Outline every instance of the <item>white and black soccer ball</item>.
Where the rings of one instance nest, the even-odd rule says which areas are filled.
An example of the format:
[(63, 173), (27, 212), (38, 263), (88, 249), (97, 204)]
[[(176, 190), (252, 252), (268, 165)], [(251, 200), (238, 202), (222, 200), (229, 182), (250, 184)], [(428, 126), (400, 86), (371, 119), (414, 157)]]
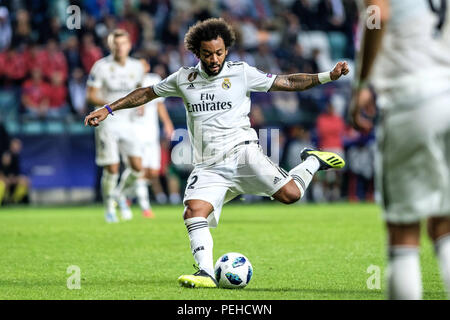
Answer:
[(243, 288), (248, 285), (252, 277), (253, 273), (253, 269), (251, 264), (248, 258), (242, 254), (234, 252), (223, 254), (218, 260), (215, 265), (215, 277), (219, 284), (219, 287), (232, 289), (237, 288)]

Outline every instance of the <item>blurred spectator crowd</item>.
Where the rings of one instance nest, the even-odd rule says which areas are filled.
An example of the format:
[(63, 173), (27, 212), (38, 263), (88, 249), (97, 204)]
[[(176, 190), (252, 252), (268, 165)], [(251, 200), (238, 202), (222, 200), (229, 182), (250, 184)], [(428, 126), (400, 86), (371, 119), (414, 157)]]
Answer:
[[(346, 59), (352, 66), (357, 38), (358, 11), (355, 0), (75, 0), (0, 0), (0, 116), (8, 127), (14, 121), (45, 121), (57, 119), (69, 122), (80, 121), (89, 110), (85, 97), (86, 78), (94, 62), (109, 53), (106, 37), (114, 28), (123, 28), (130, 33), (133, 46), (131, 56), (148, 59), (152, 70), (163, 78), (183, 66), (196, 65), (197, 59), (184, 48), (183, 40), (188, 28), (197, 21), (212, 17), (222, 17), (233, 25), (237, 38), (236, 45), (230, 51), (228, 60), (242, 60), (264, 71), (275, 74), (304, 72), (313, 73), (331, 69), (338, 60)], [(362, 154), (371, 159), (373, 135), (363, 136), (349, 127), (345, 120), (351, 92), (351, 76), (343, 80), (300, 93), (256, 93), (252, 95), (253, 107), (250, 115), (254, 129), (277, 128), (281, 131), (281, 165), (288, 169), (298, 163), (299, 151), (303, 145), (311, 145), (340, 152), (349, 161), (357, 163)], [(352, 200), (369, 200), (373, 198), (372, 180), (373, 172), (366, 172), (352, 163), (344, 175), (324, 175), (308, 197), (312, 201), (331, 201), (346, 198)], [(169, 98), (165, 102), (176, 127), (184, 127), (185, 113), (181, 100)], [(78, 13), (71, 6), (80, 8), (80, 27), (72, 29), (73, 15)]]

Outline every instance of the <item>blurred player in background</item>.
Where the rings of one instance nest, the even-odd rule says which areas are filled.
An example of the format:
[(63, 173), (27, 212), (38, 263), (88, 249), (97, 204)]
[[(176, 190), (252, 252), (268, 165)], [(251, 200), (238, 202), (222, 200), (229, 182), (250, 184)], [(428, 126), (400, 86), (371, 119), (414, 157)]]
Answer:
[[(136, 109), (132, 115), (132, 120), (137, 132), (137, 137), (141, 140), (142, 154), (142, 165), (144, 172), (144, 176), (138, 179), (135, 184), (134, 192), (136, 196), (144, 217), (150, 218), (154, 218), (149, 199), (148, 188), (148, 184), (158, 179), (161, 165), (160, 130), (158, 115), (163, 125), (165, 137), (170, 140), (172, 136), (174, 129), (173, 125), (165, 106), (164, 102), (164, 98), (158, 98)], [(143, 66), (145, 74), (142, 83), (143, 88), (159, 83), (162, 79), (157, 73), (149, 73), (150, 66), (145, 59), (139, 59)]]
[[(102, 195), (106, 209), (105, 218), (107, 222), (118, 222), (115, 205), (119, 204), (122, 219), (127, 220), (132, 219), (132, 214), (127, 202), (123, 191), (131, 187), (140, 176), (142, 168), (141, 147), (131, 120), (131, 111), (127, 110), (111, 117), (95, 129), (96, 145), (96, 163), (103, 168), (101, 183)], [(118, 99), (141, 85), (144, 73), (143, 64), (138, 60), (128, 56), (131, 49), (131, 43), (128, 33), (118, 28), (108, 36), (108, 44), (112, 54), (99, 60), (91, 68), (87, 83), (87, 101), (94, 106), (102, 106)], [(120, 165), (120, 153), (126, 156), (129, 164), (122, 174), (119, 186), (118, 184)]]
[(450, 294), (450, 81), (449, 4), (447, 0), (432, 1), (426, 0), (366, 0), (366, 6), (375, 5), (380, 9), (381, 28), (370, 28), (365, 26), (361, 48), (359, 64), (351, 112), (355, 127), (364, 131), (371, 130), (374, 111), (366, 108), (370, 104), (367, 86), (369, 81), (375, 90), (380, 113), (377, 129), (376, 185), (381, 197), (388, 236), (388, 298), (393, 299), (422, 299), (422, 289), (419, 251), (420, 241), (420, 221), (427, 218), (428, 235), (433, 242), (441, 273), (446, 289)]
[(177, 96), (182, 97), (186, 108), (187, 121), (190, 140), (194, 149), (194, 169), (189, 177), (183, 202), (185, 206), (183, 217), (189, 236), (192, 253), (199, 269), (194, 275), (182, 275), (177, 279), (180, 284), (187, 287), (217, 287), (217, 282), (214, 277), (213, 254), (213, 241), (209, 228), (217, 226), (223, 204), (242, 194), (251, 194), (269, 196), (287, 205), (296, 202), (303, 196), (315, 173), (319, 170), (344, 167), (344, 160), (336, 154), (305, 149), (298, 157), (302, 162), (288, 173), (270, 160), (263, 152), (256, 133), (250, 126), (249, 114), (251, 105), (250, 92), (285, 91), (302, 91), (324, 83), (336, 80), (350, 72), (346, 62), (339, 62), (332, 71), (315, 74), (306, 74), (302, 73), (276, 76), (259, 70), (243, 62), (225, 62), (229, 47), (235, 43), (235, 33), (223, 19), (209, 19), (198, 23), (191, 27), (185, 37), (186, 48), (195, 54), (201, 61), (194, 67), (183, 67), (156, 85), (139, 89), (103, 108), (95, 110), (85, 118), (85, 124), (96, 126), (116, 110), (137, 107), (159, 97)]

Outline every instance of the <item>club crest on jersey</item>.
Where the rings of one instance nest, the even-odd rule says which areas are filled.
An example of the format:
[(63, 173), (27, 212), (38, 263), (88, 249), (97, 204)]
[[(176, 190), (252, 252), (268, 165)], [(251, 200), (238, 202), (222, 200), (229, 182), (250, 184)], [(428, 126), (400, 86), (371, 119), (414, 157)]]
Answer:
[(222, 88), (226, 90), (227, 90), (231, 87), (231, 83), (229, 79), (227, 78), (225, 78), (222, 83)]
[(191, 72), (188, 76), (188, 80), (191, 82), (193, 82), (196, 78), (198, 74), (197, 72)]

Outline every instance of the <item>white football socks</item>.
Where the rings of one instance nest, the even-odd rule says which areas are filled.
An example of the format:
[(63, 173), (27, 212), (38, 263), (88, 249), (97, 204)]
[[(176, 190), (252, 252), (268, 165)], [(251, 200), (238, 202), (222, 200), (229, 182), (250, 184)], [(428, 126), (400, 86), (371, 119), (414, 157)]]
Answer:
[(438, 239), (435, 243), (435, 248), (436, 256), (439, 264), (442, 280), (443, 278), (444, 285), (446, 289), (449, 300), (450, 298), (450, 235), (446, 235)]
[(146, 179), (142, 178), (138, 178), (135, 183), (135, 192), (138, 202), (139, 205), (142, 211), (150, 209), (151, 205), (150, 204), (148, 188), (148, 183)]
[(184, 220), (186, 227), (188, 231), (192, 253), (197, 264), (200, 269), (205, 271), (209, 274), (214, 277), (213, 256), (213, 240), (209, 228), (208, 223), (206, 219), (202, 217), (192, 217)]
[(103, 202), (105, 206), (108, 213), (115, 213), (114, 196), (114, 191), (117, 185), (117, 183), (119, 176), (118, 174), (112, 174), (107, 171), (109, 170), (103, 169), (103, 171), (101, 179), (101, 187)]
[(392, 300), (420, 300), (422, 297), (422, 284), (420, 266), (419, 250), (417, 247), (401, 246), (391, 246), (389, 249), (389, 255), (387, 273), (388, 294), (388, 298)]
[(140, 171), (136, 171), (132, 169), (128, 168), (126, 168), (123, 172), (121, 176), (120, 182), (115, 191), (117, 196), (122, 195), (124, 195), (127, 189), (134, 187), (135, 182), (139, 179), (142, 175)]
[(293, 179), (297, 186), (301, 192), (301, 197), (303, 197), (314, 175), (318, 170), (320, 166), (319, 160), (314, 157), (315, 156), (310, 156), (297, 166), (290, 171), (289, 170), (289, 174)]

